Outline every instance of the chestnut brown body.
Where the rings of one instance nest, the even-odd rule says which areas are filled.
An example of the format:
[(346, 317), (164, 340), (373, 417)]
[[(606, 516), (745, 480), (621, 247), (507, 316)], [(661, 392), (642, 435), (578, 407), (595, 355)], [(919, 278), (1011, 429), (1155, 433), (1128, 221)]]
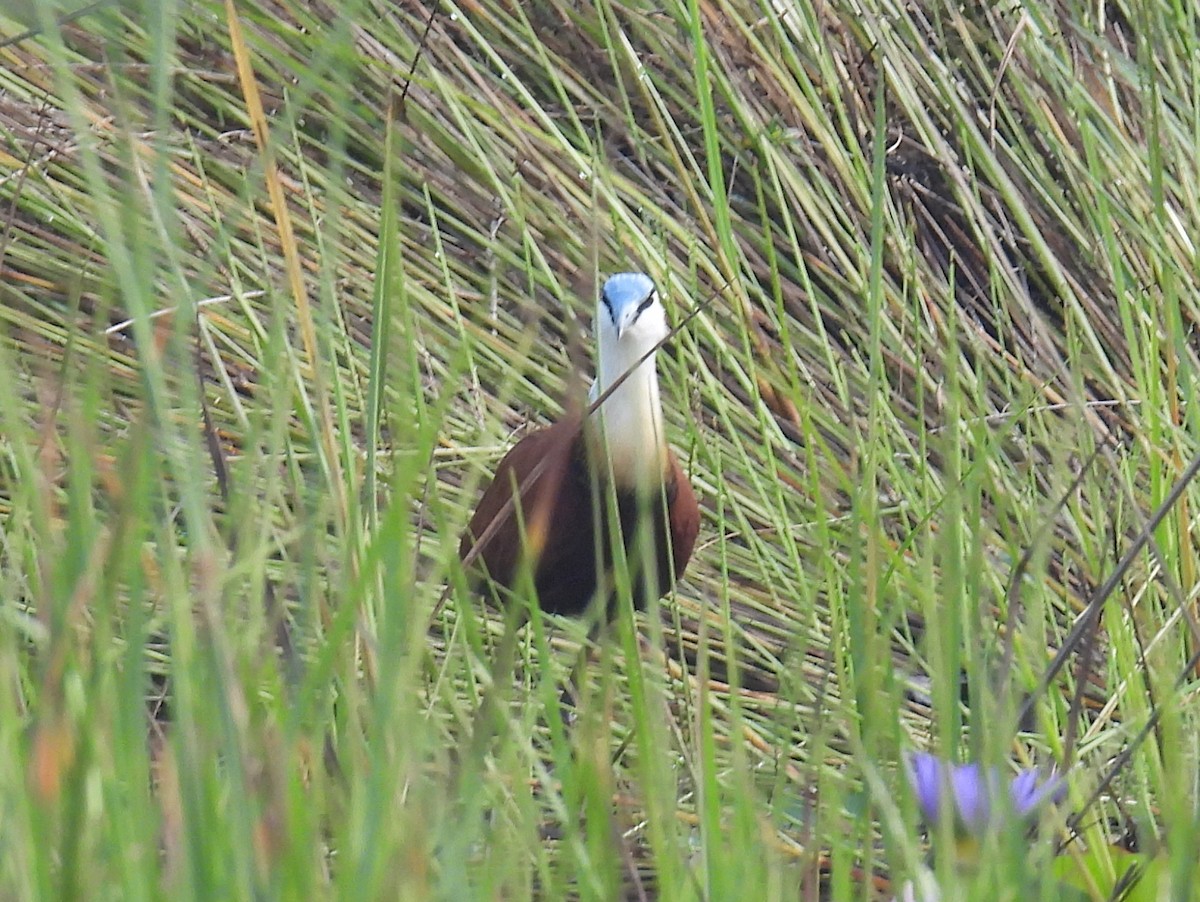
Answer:
[[(518, 588), (522, 570), (527, 561), (540, 608), (547, 613), (577, 616), (584, 614), (603, 581), (606, 613), (611, 617), (616, 600), (612, 535), (621, 535), (632, 577), (632, 597), (637, 608), (667, 593), (685, 570), (695, 545), (699, 524), (699, 510), (693, 490), (675, 455), (667, 449), (660, 487), (641, 493), (631, 487), (614, 486), (620, 528), (615, 533), (609, 521), (608, 479), (597, 436), (574, 415), (524, 437), (502, 459), (461, 540), (460, 555), (465, 559), (476, 543), (481, 588), (487, 578), (507, 589)], [(639, 528), (649, 527), (655, 560), (642, 564)]]

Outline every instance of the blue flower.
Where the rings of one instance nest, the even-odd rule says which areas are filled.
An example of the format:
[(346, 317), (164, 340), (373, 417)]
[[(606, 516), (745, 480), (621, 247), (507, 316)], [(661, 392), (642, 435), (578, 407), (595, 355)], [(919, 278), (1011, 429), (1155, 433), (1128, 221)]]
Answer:
[[(938, 824), (944, 811), (951, 811), (955, 819), (956, 832), (977, 836), (987, 831), (992, 822), (994, 805), (1002, 791), (1002, 780), (996, 768), (985, 768), (976, 763), (953, 765), (929, 753), (916, 752), (907, 758), (908, 777), (926, 823), (932, 827)], [(1022, 770), (1008, 785), (1011, 808), (1002, 809), (998, 815), (1014, 814), (1019, 818), (1030, 816), (1044, 803), (1061, 799), (1067, 789), (1062, 775), (1052, 769), (1047, 774), (1035, 769)], [(943, 804), (943, 792), (948, 789), (952, 795), (952, 804)]]

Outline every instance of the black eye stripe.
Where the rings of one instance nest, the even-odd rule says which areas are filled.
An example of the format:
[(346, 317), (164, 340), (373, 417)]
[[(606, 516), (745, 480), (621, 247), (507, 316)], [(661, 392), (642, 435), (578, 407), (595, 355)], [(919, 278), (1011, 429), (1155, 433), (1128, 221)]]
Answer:
[[(639, 318), (641, 314), (651, 307), (657, 299), (657, 292), (653, 289), (638, 305), (632, 320), (635, 321)], [(600, 299), (607, 311), (608, 311), (609, 317), (615, 321), (615, 313), (612, 300), (606, 292), (602, 292)]]

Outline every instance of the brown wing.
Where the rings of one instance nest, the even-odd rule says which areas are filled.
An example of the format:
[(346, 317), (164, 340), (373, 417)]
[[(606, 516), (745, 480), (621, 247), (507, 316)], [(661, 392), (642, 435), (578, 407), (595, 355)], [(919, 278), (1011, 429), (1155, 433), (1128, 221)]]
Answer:
[[(576, 416), (524, 437), (501, 461), (491, 484), (486, 489), (460, 543), (460, 556), (466, 561), (478, 544), (477, 556), (494, 582), (512, 589), (525, 554), (531, 559), (540, 606), (549, 613), (578, 615), (584, 612), (596, 589), (598, 563), (605, 568), (611, 565), (608, 526), (601, 522), (602, 561), (598, 562), (591, 482), (580, 438), (580, 421)], [(669, 453), (667, 475), (668, 525), (671, 536), (671, 569), (661, 539), (658, 565), (659, 595), (670, 589), (667, 574), (673, 569), (675, 579), (681, 577), (691, 556), (699, 529), (699, 512), (693, 489), (673, 453)], [(624, 533), (631, 535), (641, 507), (636, 497), (623, 499), (618, 491)], [(662, 534), (663, 524), (660, 518), (655, 530)], [(635, 598), (641, 598), (643, 591), (635, 586)]]
[(682, 578), (693, 551), (698, 534), (700, 521), (700, 512), (693, 489), (674, 452), (668, 450), (668, 485), (674, 485), (674, 496), (670, 500), (668, 513), (672, 547), (675, 580)]
[(479, 544), (477, 555), (494, 581), (509, 588), (514, 581), (523, 555), (527, 553), (541, 565), (551, 563), (542, 558), (548, 544), (553, 545), (563, 513), (564, 490), (571, 482), (570, 472), (580, 425), (578, 417), (570, 417), (523, 437), (502, 459), (491, 482), (485, 490), (460, 542), (460, 557), (465, 561), (474, 547)]

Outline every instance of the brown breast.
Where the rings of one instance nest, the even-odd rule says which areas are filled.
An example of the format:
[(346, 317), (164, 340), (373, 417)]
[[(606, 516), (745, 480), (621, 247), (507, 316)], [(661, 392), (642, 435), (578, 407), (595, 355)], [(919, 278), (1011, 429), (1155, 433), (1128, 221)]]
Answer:
[[(527, 435), (503, 457), (460, 542), (460, 555), (465, 561), (478, 542), (477, 556), (494, 583), (508, 590), (520, 589), (521, 574), (527, 560), (542, 609), (549, 613), (578, 616), (585, 612), (602, 576), (609, 593), (606, 604), (611, 612), (616, 597), (610, 570), (614, 558), (603, 483), (593, 479), (588, 454), (578, 417), (571, 417)], [(627, 558), (636, 566), (633, 598), (638, 607), (644, 606), (651, 589), (657, 597), (665, 594), (683, 573), (693, 550), (699, 526), (699, 509), (691, 486), (674, 454), (669, 452), (662, 497), (648, 505), (640, 503), (635, 492), (616, 489), (615, 496)], [(643, 566), (638, 566), (639, 526), (650, 529), (655, 556)], [(519, 492), (519, 504), (512, 503), (515, 491)]]

